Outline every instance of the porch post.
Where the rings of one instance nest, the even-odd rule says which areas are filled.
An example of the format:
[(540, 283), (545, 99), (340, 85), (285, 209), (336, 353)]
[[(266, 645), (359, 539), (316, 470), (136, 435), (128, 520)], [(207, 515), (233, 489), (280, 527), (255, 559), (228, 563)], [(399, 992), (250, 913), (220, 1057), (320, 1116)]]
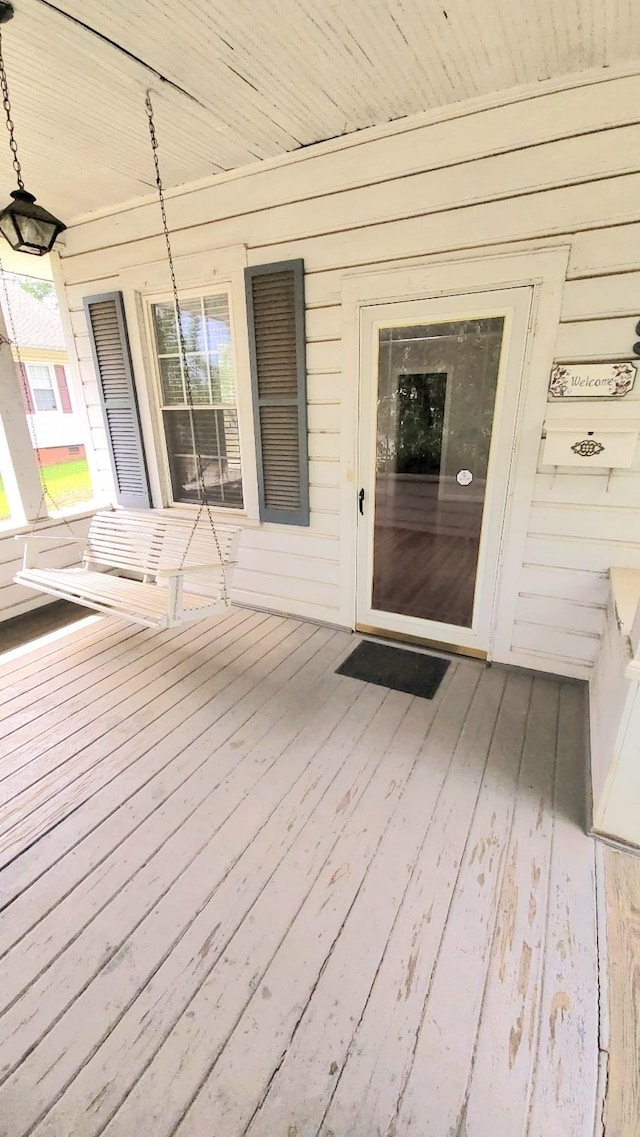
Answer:
[[(37, 460), (33, 446), (25, 413), (16, 366), (8, 339), (4, 317), (0, 308), (0, 469), (9, 505), (12, 520), (19, 525), (37, 518), (42, 499), (42, 491)], [(42, 513), (46, 517), (46, 508)]]

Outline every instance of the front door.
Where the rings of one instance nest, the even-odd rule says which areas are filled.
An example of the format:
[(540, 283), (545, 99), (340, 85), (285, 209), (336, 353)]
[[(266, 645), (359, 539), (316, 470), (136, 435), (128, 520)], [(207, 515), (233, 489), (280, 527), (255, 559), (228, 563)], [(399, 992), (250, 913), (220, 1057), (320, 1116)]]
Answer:
[(489, 651), (491, 629), (531, 295), (527, 287), (462, 296), (370, 305), (361, 310), (360, 436), (359, 443), (357, 627), (425, 640), (480, 654)]

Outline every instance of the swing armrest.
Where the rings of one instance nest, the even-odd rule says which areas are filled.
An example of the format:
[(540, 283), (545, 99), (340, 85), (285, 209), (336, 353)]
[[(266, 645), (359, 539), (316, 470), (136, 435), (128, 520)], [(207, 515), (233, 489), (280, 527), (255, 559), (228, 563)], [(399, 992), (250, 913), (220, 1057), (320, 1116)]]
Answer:
[(34, 569), (39, 568), (39, 549), (35, 542), (43, 541), (57, 541), (69, 543), (78, 543), (84, 546), (86, 543), (86, 538), (75, 537), (57, 538), (41, 535), (30, 534), (28, 535), (15, 535), (14, 539), (19, 540), (24, 542), (23, 553), (23, 570)]
[(237, 562), (229, 561), (214, 561), (216, 562), (188, 564), (182, 567), (179, 566), (159, 569), (156, 573), (157, 577), (164, 577), (168, 578), (180, 575), (187, 575), (193, 572), (199, 572), (215, 568), (224, 568)]

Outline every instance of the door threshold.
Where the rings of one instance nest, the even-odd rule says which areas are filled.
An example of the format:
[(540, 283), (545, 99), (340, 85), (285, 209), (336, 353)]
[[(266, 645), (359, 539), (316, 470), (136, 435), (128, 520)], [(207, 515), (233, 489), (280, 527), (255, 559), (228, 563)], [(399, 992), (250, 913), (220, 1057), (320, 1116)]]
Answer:
[(464, 656), (485, 661), (487, 660), (487, 652), (471, 647), (463, 647), (439, 641), (411, 635), (406, 633), (392, 631), (364, 624), (357, 623), (354, 627), (356, 631), (381, 638), (398, 641), (426, 648), (434, 648), (444, 653)]

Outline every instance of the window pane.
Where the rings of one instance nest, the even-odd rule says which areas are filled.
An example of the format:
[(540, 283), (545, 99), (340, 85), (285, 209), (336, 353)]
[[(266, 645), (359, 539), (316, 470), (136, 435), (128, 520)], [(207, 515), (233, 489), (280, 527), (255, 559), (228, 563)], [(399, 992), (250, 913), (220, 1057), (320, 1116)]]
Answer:
[(201, 352), (206, 351), (205, 324), (201, 299), (185, 300), (180, 302), (182, 318), (182, 326), (185, 348), (187, 352)]
[(201, 496), (196, 458), (197, 452), (201, 454), (206, 496), (209, 503), (235, 508), (243, 506), (233, 353), (228, 296), (223, 294), (181, 301), (182, 323), (186, 349), (186, 365), (192, 402), (197, 407), (192, 428), (188, 406), (189, 401), (181, 364), (173, 305), (168, 302), (153, 305), (152, 316), (157, 346), (164, 425), (174, 502), (198, 502)]
[(164, 418), (174, 502), (197, 503), (201, 497), (196, 456), (196, 448), (200, 453), (207, 503), (242, 509), (243, 503), (237, 416), (235, 411), (198, 409), (194, 413), (193, 431), (188, 410), (168, 410), (164, 412)]
[(53, 388), (53, 385), (50, 371), (48, 366), (29, 364), (27, 370), (29, 378), (33, 387)]
[(187, 353), (187, 360), (188, 374), (191, 399), (194, 403), (202, 403), (207, 404), (218, 400), (211, 400), (207, 359), (205, 355), (196, 355)]
[(164, 358), (159, 360), (163, 402), (168, 405), (184, 404), (185, 400), (182, 378), (182, 372), (179, 358)]
[(32, 393), (36, 411), (54, 411), (57, 409), (55, 395), (52, 389), (39, 388), (36, 386), (32, 386)]
[(153, 309), (157, 348), (158, 354), (176, 353), (178, 349), (177, 328), (174, 307), (172, 303), (154, 304)]

